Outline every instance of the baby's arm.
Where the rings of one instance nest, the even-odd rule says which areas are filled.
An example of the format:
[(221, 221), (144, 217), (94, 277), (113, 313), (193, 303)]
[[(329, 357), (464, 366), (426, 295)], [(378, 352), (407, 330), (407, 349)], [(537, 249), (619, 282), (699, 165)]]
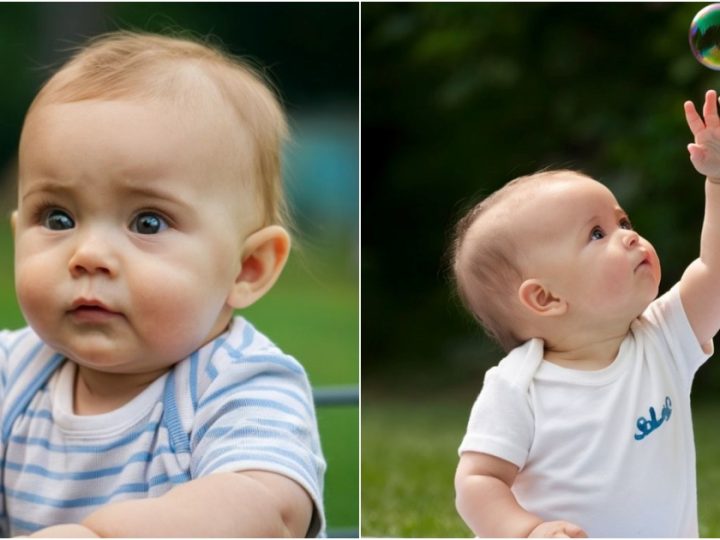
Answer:
[(98, 538), (98, 535), (86, 527), (78, 524), (64, 524), (45, 528), (30, 535), (32, 537), (63, 538)]
[(685, 102), (684, 107), (687, 123), (695, 138), (694, 144), (688, 145), (691, 160), (696, 170), (707, 177), (705, 185), (706, 199), (704, 219), (701, 235), (700, 256), (687, 268), (680, 282), (680, 292), (683, 305), (692, 328), (699, 343), (706, 345), (720, 329), (720, 118), (718, 114), (718, 103), (716, 91), (711, 90), (706, 93), (702, 119), (691, 101)]
[(510, 490), (518, 471), (517, 466), (505, 460), (486, 454), (474, 452), (463, 452), (455, 477), (456, 495), (456, 505), (459, 513), (477, 536), (486, 537), (587, 537), (585, 533), (580, 527), (565, 521), (544, 522), (541, 518), (527, 511), (520, 506)]
[[(258, 471), (246, 471), (233, 473), (217, 473), (182, 484), (160, 497), (125, 501), (107, 505), (94, 512), (80, 524), (101, 537), (305, 537), (313, 511), (313, 505), (309, 495), (298, 484), (286, 477), (274, 473)], [(55, 527), (39, 532), (52, 531)]]

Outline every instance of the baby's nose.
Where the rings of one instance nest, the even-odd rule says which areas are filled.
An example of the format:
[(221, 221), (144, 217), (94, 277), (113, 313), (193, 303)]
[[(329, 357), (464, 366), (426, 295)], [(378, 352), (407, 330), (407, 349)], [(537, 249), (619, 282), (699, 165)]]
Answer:
[(629, 230), (625, 232), (623, 238), (623, 242), (626, 247), (629, 248), (633, 247), (639, 243), (639, 236), (634, 230)]
[(77, 244), (68, 262), (68, 267), (70, 274), (74, 277), (79, 277), (85, 275), (104, 274), (110, 276), (115, 275), (117, 268), (117, 263), (110, 239), (99, 233), (93, 231), (89, 231), (79, 236)]

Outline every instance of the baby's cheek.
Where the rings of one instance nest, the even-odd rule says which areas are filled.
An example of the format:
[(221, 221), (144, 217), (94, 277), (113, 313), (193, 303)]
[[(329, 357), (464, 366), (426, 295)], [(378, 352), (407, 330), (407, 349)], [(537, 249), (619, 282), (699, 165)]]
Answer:
[(618, 261), (617, 263), (609, 266), (605, 273), (604, 284), (606, 291), (619, 293), (625, 290), (628, 285), (630, 269), (628, 265), (623, 261)]
[(203, 281), (177, 273), (173, 278), (168, 277), (163, 280), (156, 280), (132, 288), (133, 304), (132, 309), (137, 329), (145, 334), (145, 339), (151, 347), (159, 346), (166, 349), (171, 346), (183, 357), (199, 346), (214, 324), (222, 304)]
[(654, 249), (651, 248), (650, 253), (651, 253), (653, 274), (657, 283), (659, 284), (662, 275), (661, 270), (661, 264), (658, 256)]
[(35, 321), (42, 319), (43, 313), (48, 313), (55, 307), (53, 306), (54, 290), (52, 284), (52, 280), (48, 280), (49, 271), (38, 269), (30, 265), (23, 265), (16, 267), (16, 278), (15, 282), (18, 301), (22, 311), (31, 324)]
[(595, 277), (594, 283), (587, 282), (587, 286), (593, 288), (594, 294), (593, 293), (594, 301), (599, 308), (615, 306), (620, 301), (626, 298), (632, 285), (632, 272), (627, 263), (621, 259), (613, 262), (609, 261)]

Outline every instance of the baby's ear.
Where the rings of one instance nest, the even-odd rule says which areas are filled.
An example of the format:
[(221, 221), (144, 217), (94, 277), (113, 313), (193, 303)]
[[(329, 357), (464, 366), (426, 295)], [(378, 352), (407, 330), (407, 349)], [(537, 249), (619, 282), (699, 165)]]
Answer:
[(533, 314), (539, 316), (552, 316), (563, 315), (567, 310), (567, 303), (563, 300), (553, 295), (551, 291), (546, 287), (538, 279), (528, 279), (521, 284), (518, 290), (518, 297), (521, 304)]
[(245, 242), (242, 254), (241, 268), (228, 298), (228, 304), (236, 309), (248, 307), (264, 295), (274, 284), (278, 278), (288, 258), (290, 246), (290, 238), (287, 232), (282, 226), (272, 225), (261, 229), (248, 237)]
[(18, 212), (17, 209), (12, 212), (10, 220), (12, 229), (13, 235), (14, 236), (16, 229)]

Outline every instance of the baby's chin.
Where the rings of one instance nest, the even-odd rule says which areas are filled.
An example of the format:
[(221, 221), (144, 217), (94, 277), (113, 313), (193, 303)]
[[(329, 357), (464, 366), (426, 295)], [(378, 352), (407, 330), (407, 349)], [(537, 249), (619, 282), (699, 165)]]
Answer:
[(657, 298), (658, 294), (657, 291), (654, 296), (650, 299), (642, 304), (637, 313), (632, 319), (633, 321), (642, 316), (642, 315), (647, 309), (653, 301)]
[(132, 347), (124, 347), (115, 340), (105, 339), (97, 335), (68, 343), (64, 342), (55, 343), (45, 340), (48, 345), (66, 358), (81, 366), (98, 372), (121, 375), (133, 375), (158, 371), (169, 368), (183, 358), (164, 357), (156, 351), (149, 351)]

